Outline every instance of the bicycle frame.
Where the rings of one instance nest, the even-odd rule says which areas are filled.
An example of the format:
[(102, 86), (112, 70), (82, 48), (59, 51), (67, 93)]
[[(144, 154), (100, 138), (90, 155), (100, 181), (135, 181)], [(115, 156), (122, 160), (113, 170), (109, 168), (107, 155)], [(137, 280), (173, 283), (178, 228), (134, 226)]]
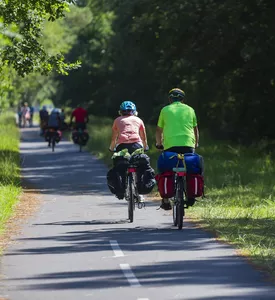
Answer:
[(135, 206), (135, 198), (137, 197), (136, 180), (136, 167), (134, 166), (129, 166), (127, 170), (126, 183), (125, 195), (125, 199), (128, 201), (128, 217), (131, 223), (132, 222), (133, 222)]
[[(137, 169), (138, 167), (133, 161), (127, 168), (125, 187), (125, 192), (124, 196), (128, 203), (128, 218), (132, 223), (133, 221), (134, 217), (134, 213), (136, 202), (139, 209), (145, 207), (145, 203), (139, 201), (139, 195), (137, 187)], [(137, 149), (132, 155), (135, 153), (140, 153), (140, 151), (144, 151), (144, 149)], [(123, 149), (127, 150), (128, 153), (128, 149)]]
[(52, 151), (53, 153), (55, 148), (56, 142), (56, 138), (57, 134), (58, 134), (56, 130), (52, 128), (50, 128), (49, 131), (49, 135), (50, 143), (52, 147)]

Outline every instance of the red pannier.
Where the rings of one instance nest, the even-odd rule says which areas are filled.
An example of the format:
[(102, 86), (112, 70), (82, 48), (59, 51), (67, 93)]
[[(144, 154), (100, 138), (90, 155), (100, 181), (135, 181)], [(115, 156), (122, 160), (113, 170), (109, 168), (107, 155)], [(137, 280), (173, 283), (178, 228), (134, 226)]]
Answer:
[(202, 175), (198, 174), (187, 174), (187, 194), (188, 198), (194, 198), (203, 196), (204, 192), (204, 179)]
[(164, 198), (170, 198), (174, 197), (175, 193), (175, 188), (174, 184), (175, 184), (174, 172), (172, 171), (168, 171), (161, 174), (156, 175), (155, 179), (156, 179), (158, 185), (158, 189), (161, 197)]

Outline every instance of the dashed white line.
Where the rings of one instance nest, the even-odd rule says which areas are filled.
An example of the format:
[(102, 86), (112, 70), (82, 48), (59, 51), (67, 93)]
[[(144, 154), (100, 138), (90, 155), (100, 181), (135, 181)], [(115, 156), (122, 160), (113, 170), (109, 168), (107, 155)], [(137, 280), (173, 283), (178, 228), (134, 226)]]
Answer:
[(147, 298), (139, 298), (136, 300), (150, 300)]
[(141, 286), (138, 280), (132, 271), (129, 264), (120, 264), (120, 267), (129, 283), (132, 287), (139, 287)]
[(115, 257), (123, 257), (124, 255), (123, 251), (121, 250), (117, 241), (115, 240), (110, 240), (110, 244), (112, 248), (115, 255)]

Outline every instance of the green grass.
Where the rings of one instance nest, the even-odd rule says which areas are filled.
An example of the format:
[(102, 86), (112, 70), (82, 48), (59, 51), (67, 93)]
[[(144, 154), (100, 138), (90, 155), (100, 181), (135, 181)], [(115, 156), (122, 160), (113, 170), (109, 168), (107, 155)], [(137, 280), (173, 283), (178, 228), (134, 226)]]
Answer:
[(20, 181), (20, 172), (19, 141), (19, 133), (18, 129), (15, 124), (14, 115), (9, 113), (2, 113), (0, 116), (0, 135), (1, 139), (0, 148), (0, 233), (2, 233), (5, 227), (6, 220), (13, 214), (13, 210), (21, 192)]
[[(271, 155), (263, 154), (255, 148), (247, 148), (222, 141), (214, 141), (202, 133), (200, 147), (197, 152), (205, 158), (205, 172), (206, 198), (200, 200), (187, 212), (187, 216), (194, 218), (204, 227), (216, 232), (221, 239), (232, 243), (255, 262), (275, 275), (275, 165)], [(92, 123), (89, 128), (91, 139), (88, 146), (91, 151), (110, 165), (111, 164), (110, 155), (108, 151), (111, 135), (112, 120), (92, 118)], [(159, 153), (154, 147), (154, 126), (146, 126), (150, 148), (149, 154), (152, 166), (156, 168), (156, 161)]]
[(213, 141), (207, 139), (200, 144), (206, 145), (200, 148), (199, 153), (203, 155), (205, 159), (206, 170), (205, 174), (207, 198), (197, 203), (190, 211), (190, 215), (201, 220), (203, 226), (216, 231), (222, 240), (229, 241), (237, 246), (244, 254), (248, 254), (253, 261), (267, 269), (275, 276), (275, 183), (274, 181), (275, 169), (274, 161), (271, 156), (262, 153), (252, 148), (246, 148), (239, 146), (233, 146), (228, 143)]

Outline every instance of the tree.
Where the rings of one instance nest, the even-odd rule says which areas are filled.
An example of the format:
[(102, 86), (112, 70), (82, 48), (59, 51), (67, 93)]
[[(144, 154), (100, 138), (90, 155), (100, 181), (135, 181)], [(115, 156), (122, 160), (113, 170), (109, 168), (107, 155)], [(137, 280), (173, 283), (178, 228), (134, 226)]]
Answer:
[(79, 63), (75, 63), (69, 64), (65, 62), (64, 57), (61, 52), (55, 55), (49, 55), (43, 46), (41, 40), (44, 24), (47, 19), (52, 22), (64, 17), (65, 12), (69, 10), (70, 5), (74, 0), (15, 0), (5, 0), (0, 2), (1, 35), (6, 38), (6, 44), (1, 46), (0, 53), (0, 65), (7, 65), (14, 68), (20, 76), (24, 76), (32, 72), (40, 72), (44, 74), (48, 74), (53, 70), (63, 74), (67, 74), (68, 70), (79, 67)]

